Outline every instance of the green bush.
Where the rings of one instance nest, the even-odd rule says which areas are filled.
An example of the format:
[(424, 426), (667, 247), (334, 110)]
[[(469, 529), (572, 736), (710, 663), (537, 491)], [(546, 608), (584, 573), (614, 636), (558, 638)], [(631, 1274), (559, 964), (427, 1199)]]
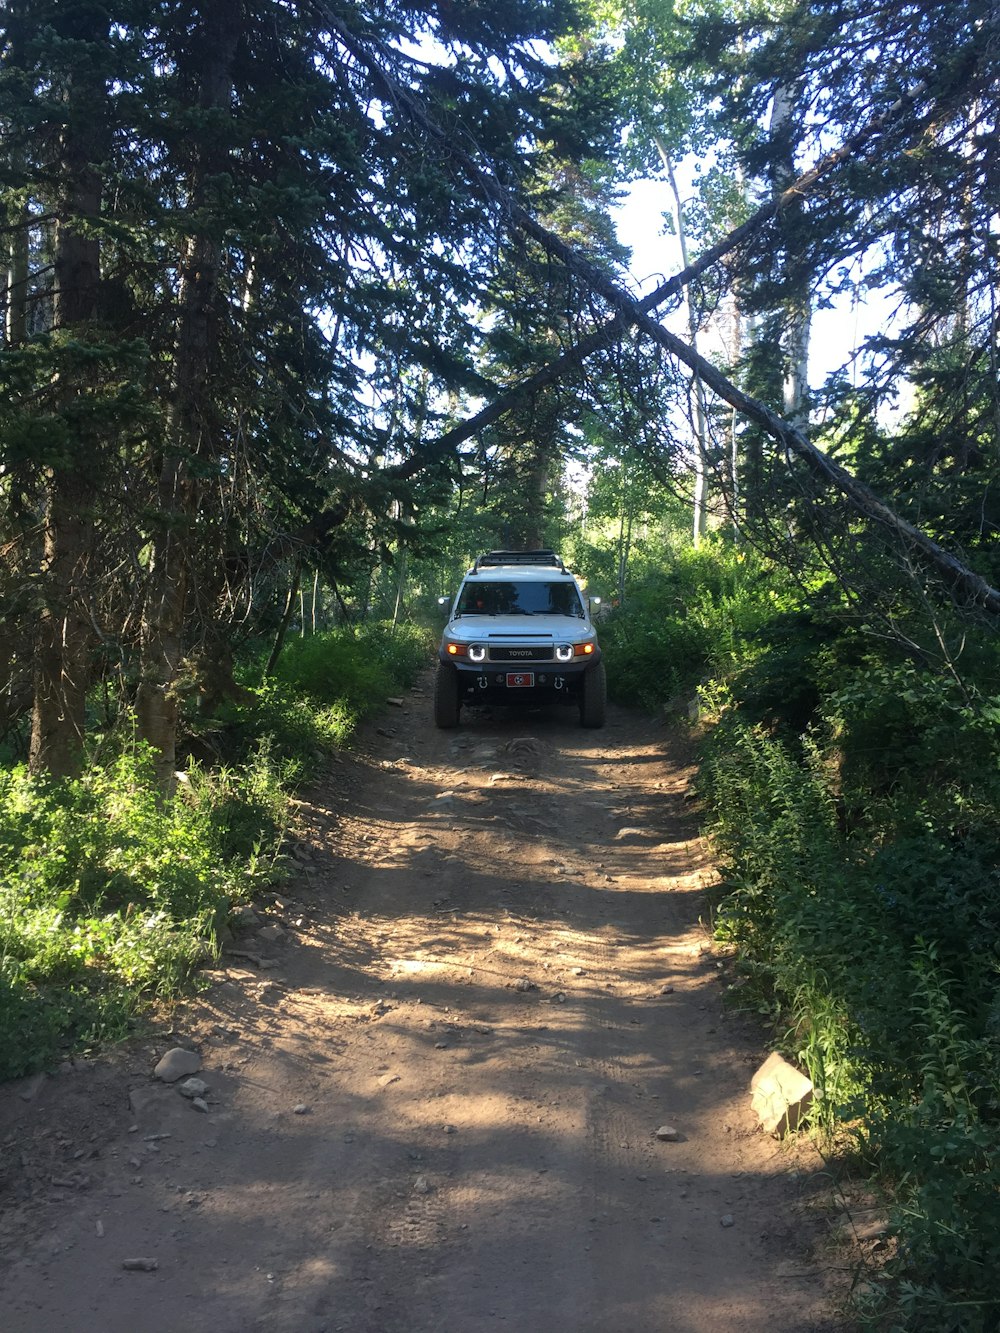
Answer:
[(824, 693), (822, 670), (813, 732), (797, 737), (759, 721), (759, 708), (719, 686), (722, 719), (708, 739), (701, 780), (726, 883), (717, 910), (717, 934), (737, 949), (740, 961), (734, 999), (773, 1016), (784, 1050), (805, 1065), (818, 1091), (814, 1116), (829, 1129), (850, 1122), (883, 1181), (900, 1245), (884, 1282), (867, 1293), (866, 1311), (878, 1328), (980, 1330), (995, 1328), (1000, 1305), (991, 1288), (1000, 1257), (1000, 1196), (996, 1163), (1000, 1140), (1000, 988), (1000, 834), (997, 778), (1000, 756), (996, 702), (946, 676), (934, 676), (906, 664), (868, 661)]
[(292, 640), (287, 643), (273, 673), (278, 682), (315, 703), (330, 706), (345, 702), (356, 718), (372, 712), (390, 696), (411, 685), (428, 660), (430, 647), (425, 632), (406, 625), (393, 626), (387, 622), (373, 622), (356, 628), (346, 627), (335, 631)]
[(606, 658), (610, 691), (618, 699), (652, 709), (678, 693), (693, 694), (705, 676), (729, 673), (734, 663), (744, 657), (748, 640), (786, 604), (787, 593), (766, 577), (758, 560), (722, 542), (676, 555), (671, 566), (630, 591), (626, 606), (616, 609), (600, 629), (602, 649)]
[(359, 720), (412, 683), (430, 657), (426, 634), (412, 627), (374, 624), (290, 642), (273, 677), (260, 681), (260, 669), (244, 668), (242, 699), (224, 704), (215, 718), (198, 720), (198, 745), (230, 757), (230, 764), (210, 768), (191, 759), (173, 796), (158, 795), (151, 752), (134, 747), (105, 764), (92, 763), (77, 780), (59, 782), (30, 776), (24, 768), (0, 769), (0, 1079), (51, 1065), (67, 1049), (122, 1034), (145, 996), (177, 994), (199, 962), (216, 951), (216, 934), (231, 906), (277, 875), (276, 860), (285, 828), (289, 790), (308, 774), (321, 751), (345, 744)]
[(79, 779), (58, 782), (31, 776), (22, 768), (0, 772), (0, 1033), (0, 1077), (9, 1077), (51, 1064), (65, 1046), (117, 1032), (144, 994), (175, 994), (201, 960), (215, 952), (215, 931), (232, 901), (247, 897), (274, 858), (283, 825), (285, 799), (265, 751), (240, 774), (192, 771), (173, 797), (157, 798), (151, 752), (141, 747), (106, 766), (91, 765)]

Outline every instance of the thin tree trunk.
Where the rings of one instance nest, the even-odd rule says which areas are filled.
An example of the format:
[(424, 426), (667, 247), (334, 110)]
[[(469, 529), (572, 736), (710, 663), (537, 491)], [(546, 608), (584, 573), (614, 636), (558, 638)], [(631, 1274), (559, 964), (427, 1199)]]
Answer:
[[(707, 416), (704, 387), (696, 375), (693, 380), (695, 427), (693, 513), (692, 522), (692, 539), (695, 549), (700, 545), (707, 528), (708, 478), (709, 473), (707, 429)], [(662, 141), (656, 138), (655, 143), (662, 164), (666, 171), (673, 199), (682, 270), (688, 270), (689, 261), (684, 210), (671, 158)], [(697, 350), (698, 330), (698, 319), (692, 298), (690, 285), (684, 285), (683, 295), (688, 327), (688, 337), (691, 347)]]
[(13, 228), (11, 232), (7, 281), (5, 330), (7, 344), (15, 348), (27, 340), (27, 298), (29, 270), (30, 215), (27, 206), (21, 206), (12, 218)]
[(281, 619), (264, 671), (265, 676), (271, 675), (279, 659), (293, 614), (300, 587), (302, 564), (300, 557), (296, 557), (286, 597)]
[[(794, 253), (790, 253), (786, 245), (784, 258), (785, 280), (788, 295), (785, 302), (785, 327), (781, 341), (783, 360), (782, 402), (784, 418), (800, 427), (808, 427), (809, 405), (808, 363), (811, 328), (811, 275)], [(794, 151), (789, 132), (794, 108), (792, 87), (782, 82), (775, 91), (769, 123), (769, 134), (780, 142), (784, 136), (787, 142), (782, 159), (774, 173), (772, 183), (776, 189), (785, 189), (795, 177)], [(789, 224), (800, 210), (800, 206), (794, 206), (784, 212), (782, 219), (787, 233)]]
[(399, 622), (401, 610), (403, 605), (407, 576), (407, 557), (405, 548), (399, 550), (398, 563), (398, 571), (396, 595), (392, 619), (394, 629)]
[[(173, 373), (165, 430), (165, 445), (159, 485), (159, 519), (152, 543), (149, 589), (142, 631), (140, 679), (136, 702), (138, 732), (157, 752), (157, 776), (162, 790), (169, 790), (174, 782), (179, 704), (177, 684), (184, 656), (187, 605), (192, 574), (185, 547), (190, 544), (199, 498), (199, 486), (186, 460), (205, 455), (211, 442), (206, 438), (206, 387), (212, 351), (211, 325), (216, 301), (221, 252), (213, 236), (197, 234), (189, 238), (181, 264)], [(202, 111), (228, 108), (232, 87), (232, 64), (240, 32), (240, 7), (236, 0), (218, 0), (206, 10), (196, 58), (203, 60), (197, 101)], [(225, 166), (226, 154), (213, 142), (200, 142), (194, 149), (189, 191), (195, 216), (207, 203), (211, 177)]]
[[(35, 645), (33, 699), (29, 762), (32, 772), (46, 770), (58, 777), (78, 773), (83, 753), (91, 628), (86, 612), (88, 567), (92, 542), (96, 476), (93, 437), (79, 424), (69, 441), (66, 460), (48, 470), (40, 573), (44, 599)], [(88, 225), (101, 215), (102, 183), (95, 163), (101, 160), (106, 88), (91, 72), (85, 72), (65, 85), (62, 101), (67, 113), (59, 138), (58, 168), (60, 188), (54, 237), (54, 323), (56, 332), (85, 339), (96, 312), (100, 275), (100, 246)], [(108, 38), (108, 18), (97, 10), (70, 16), (59, 34), (68, 41), (101, 42)], [(65, 379), (55, 382), (55, 400), (68, 404), (86, 394), (87, 385)]]

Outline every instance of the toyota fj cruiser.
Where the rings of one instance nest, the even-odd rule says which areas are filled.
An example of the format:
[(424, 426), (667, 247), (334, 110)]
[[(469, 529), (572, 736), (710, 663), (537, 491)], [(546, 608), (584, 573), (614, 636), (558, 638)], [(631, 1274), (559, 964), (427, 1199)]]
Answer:
[(480, 556), (462, 581), (440, 644), (434, 702), (435, 725), (444, 729), (457, 726), (462, 705), (515, 705), (561, 703), (577, 706), (583, 727), (598, 728), (604, 724), (606, 696), (605, 672), (587, 597), (559, 557), (549, 549), (523, 552), (494, 551)]

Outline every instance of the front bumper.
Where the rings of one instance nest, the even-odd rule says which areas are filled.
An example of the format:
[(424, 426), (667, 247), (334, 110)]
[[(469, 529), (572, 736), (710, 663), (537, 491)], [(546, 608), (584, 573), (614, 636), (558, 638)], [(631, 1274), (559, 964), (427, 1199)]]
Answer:
[(596, 653), (584, 661), (563, 663), (536, 662), (526, 663), (459, 663), (442, 655), (442, 660), (455, 671), (458, 683), (460, 702), (464, 705), (488, 704), (514, 706), (526, 704), (578, 703), (586, 672), (600, 660), (600, 654)]

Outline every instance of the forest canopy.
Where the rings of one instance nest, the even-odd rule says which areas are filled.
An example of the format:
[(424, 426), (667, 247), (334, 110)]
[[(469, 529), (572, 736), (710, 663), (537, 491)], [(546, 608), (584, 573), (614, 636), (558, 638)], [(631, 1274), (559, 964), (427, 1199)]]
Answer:
[[(181, 677), (224, 692), (233, 646), (272, 624), (285, 590), (311, 568), (332, 587), (348, 587), (373, 560), (439, 548), (457, 494), (528, 494), (527, 516), (515, 536), (535, 538), (566, 458), (620, 442), (670, 487), (692, 486), (697, 536), (719, 518), (790, 565), (819, 548), (849, 586), (864, 585), (873, 523), (890, 567), (993, 609), (991, 461), (996, 451), (996, 9), (988, 4), (535, 3), (392, 5), (254, 2), (101, 4), (93, 0), (11, 0), (2, 16), (0, 83), (4, 265), (0, 432), (7, 731), (29, 712), (33, 766), (71, 773), (81, 761), (89, 686), (111, 672), (140, 729), (173, 771)], [(688, 273), (638, 308), (611, 216), (616, 187), (639, 171), (661, 175)], [(821, 386), (808, 379), (811, 312), (870, 291), (890, 294), (896, 315)], [(696, 197), (681, 201), (674, 169), (683, 158), (702, 163)], [(887, 404), (909, 403), (901, 425), (887, 431)]]

